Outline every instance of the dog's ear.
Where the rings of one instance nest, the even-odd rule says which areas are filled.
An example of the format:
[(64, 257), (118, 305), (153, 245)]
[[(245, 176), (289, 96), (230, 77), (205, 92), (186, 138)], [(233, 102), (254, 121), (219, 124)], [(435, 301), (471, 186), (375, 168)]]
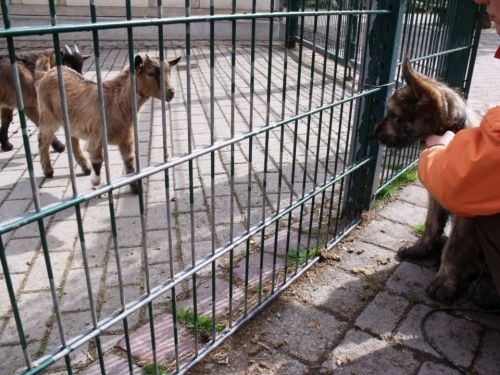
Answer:
[(435, 102), (436, 106), (440, 104), (442, 100), (442, 95), (440, 91), (436, 86), (430, 79), (423, 75), (415, 71), (411, 65), (409, 59), (405, 59), (403, 66), (403, 77), (406, 82), (418, 100), (425, 99)]

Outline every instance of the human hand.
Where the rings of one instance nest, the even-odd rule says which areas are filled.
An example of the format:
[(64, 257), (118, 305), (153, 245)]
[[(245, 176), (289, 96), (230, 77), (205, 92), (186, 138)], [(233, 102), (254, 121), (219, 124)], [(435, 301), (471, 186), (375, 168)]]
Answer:
[(429, 147), (437, 145), (442, 145), (447, 146), (455, 136), (455, 133), (454, 133), (450, 131), (446, 131), (443, 135), (435, 135), (435, 134), (428, 136), (425, 140), (427, 147)]

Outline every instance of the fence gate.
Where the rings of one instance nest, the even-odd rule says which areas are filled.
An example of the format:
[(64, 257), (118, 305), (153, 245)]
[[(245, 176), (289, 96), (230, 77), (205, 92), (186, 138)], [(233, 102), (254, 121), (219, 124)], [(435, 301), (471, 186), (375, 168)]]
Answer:
[[(0, 41), (7, 47), (10, 75), (19, 109), (9, 132), (14, 149), (0, 154), (0, 258), (1, 262), (0, 311), (0, 373), (38, 374), (46, 371), (74, 373), (93, 365), (103, 375), (112, 366), (123, 366), (122, 373), (138, 373), (138, 366), (148, 366), (151, 373), (183, 373), (263, 308), (319, 259), (319, 250), (330, 250), (359, 223), (362, 211), (368, 208), (374, 194), (416, 163), (418, 145), (399, 151), (381, 150), (372, 135), (374, 126), (384, 115), (386, 98), (399, 83), (401, 60), (408, 56), (419, 71), (437, 77), (467, 94), (479, 36), (474, 3), (457, 0), (365, 0), (269, 1), (266, 10), (255, 0), (247, 13), (248, 2), (232, 1), (231, 11), (216, 11), (217, 2), (211, 0), (208, 14), (191, 14), (190, 0), (186, 0), (183, 14), (169, 14), (158, 0), (155, 17), (136, 17), (130, 0), (125, 2), (126, 19), (101, 21), (95, 1), (90, 1), (88, 22), (58, 24), (56, 1), (49, 0), (50, 26), (11, 26), (8, 1), (1, 0), (4, 26), (0, 31)], [(48, 93), (62, 102), (67, 153), (51, 153), (55, 177), (46, 179), (40, 167), (36, 127), (27, 121), (26, 94), (21, 85), (29, 59), (21, 56), (19, 46), (30, 46), (29, 38), (38, 38), (34, 47), (46, 45), (60, 52), (62, 45), (78, 43), (83, 54), (93, 50), (83, 70), (99, 100), (83, 110), (86, 95), (71, 99), (72, 82), (62, 65), (61, 53), (56, 53), (55, 68), (59, 81), (59, 92)], [(99, 113), (96, 131), (86, 142), (92, 146), (102, 138), (104, 183), (96, 187), (74, 167), (70, 126), (76, 113), (83, 118)], [(124, 133), (134, 137), (134, 170), (128, 165), (124, 175), (119, 149), (107, 137), (111, 119), (107, 102), (121, 100), (118, 107), (131, 115), (129, 124), (120, 124)], [(176, 92), (168, 102), (164, 67), (178, 56), (182, 60), (170, 69), (170, 84)], [(204, 42), (193, 41), (194, 35), (207, 35)], [(146, 44), (137, 36), (154, 35)], [(127, 185), (136, 184), (138, 194), (131, 193)], [(158, 98), (144, 103), (149, 91)], [(153, 84), (144, 89), (148, 71)], [(121, 87), (110, 96), (109, 85)], [(116, 42), (115, 35), (123, 35), (123, 43)]]

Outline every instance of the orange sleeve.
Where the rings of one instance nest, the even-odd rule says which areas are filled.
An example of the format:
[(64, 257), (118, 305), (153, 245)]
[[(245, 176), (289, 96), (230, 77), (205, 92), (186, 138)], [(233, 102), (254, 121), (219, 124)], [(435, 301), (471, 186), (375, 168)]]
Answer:
[(481, 123), (480, 127), (463, 130), (457, 133), (454, 139), (446, 146), (435, 146), (427, 149), (420, 155), (418, 170), (420, 179), (434, 198), (450, 211), (462, 216), (469, 216), (490, 215), (500, 212), (500, 107), (496, 107), (487, 112)]

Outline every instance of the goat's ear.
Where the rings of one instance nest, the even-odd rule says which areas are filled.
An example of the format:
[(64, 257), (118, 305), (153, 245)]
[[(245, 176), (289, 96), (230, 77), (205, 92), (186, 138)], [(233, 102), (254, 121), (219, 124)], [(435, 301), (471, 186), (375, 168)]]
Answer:
[(178, 57), (175, 59), (168, 61), (170, 67), (174, 66), (180, 61), (181, 57), (180, 55), (179, 57)]
[(135, 70), (139, 72), (140, 71), (143, 69), (144, 64), (143, 59), (141, 55), (136, 55), (135, 58)]
[(81, 55), (83, 61), (84, 59), (84, 61), (88, 59), (93, 55), (89, 54), (83, 54), (85, 55)]

